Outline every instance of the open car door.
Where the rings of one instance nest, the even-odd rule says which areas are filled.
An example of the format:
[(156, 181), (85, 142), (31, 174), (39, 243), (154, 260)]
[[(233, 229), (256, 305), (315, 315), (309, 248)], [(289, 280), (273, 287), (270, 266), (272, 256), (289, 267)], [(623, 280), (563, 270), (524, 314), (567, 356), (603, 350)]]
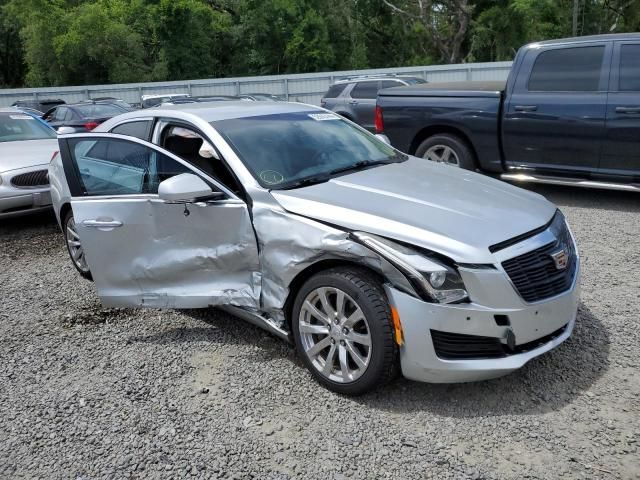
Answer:
[[(202, 174), (171, 153), (147, 142), (128, 136), (92, 133), (63, 136), (59, 140), (65, 173), (72, 196), (71, 205), (78, 234), (99, 295), (105, 306), (126, 307), (130, 306), (192, 308), (222, 305), (258, 308), (260, 293), (260, 277), (257, 243), (247, 205), (214, 179)], [(196, 175), (207, 184), (216, 195), (197, 201), (162, 200), (158, 193), (161, 182), (186, 173)]]

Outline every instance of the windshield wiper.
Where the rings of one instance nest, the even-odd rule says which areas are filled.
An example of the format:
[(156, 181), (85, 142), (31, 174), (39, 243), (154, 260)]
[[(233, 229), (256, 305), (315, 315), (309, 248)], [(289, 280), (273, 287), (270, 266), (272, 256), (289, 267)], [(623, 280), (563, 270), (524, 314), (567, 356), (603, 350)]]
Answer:
[(359, 161), (351, 165), (334, 169), (329, 172), (330, 175), (352, 171), (359, 170), (366, 167), (390, 163), (388, 159), (383, 160), (371, 161), (367, 160)]
[(285, 190), (299, 188), (316, 184), (321, 183), (328, 181), (330, 177), (326, 175), (321, 176), (315, 176), (304, 178), (300, 180), (291, 183), (277, 189)]

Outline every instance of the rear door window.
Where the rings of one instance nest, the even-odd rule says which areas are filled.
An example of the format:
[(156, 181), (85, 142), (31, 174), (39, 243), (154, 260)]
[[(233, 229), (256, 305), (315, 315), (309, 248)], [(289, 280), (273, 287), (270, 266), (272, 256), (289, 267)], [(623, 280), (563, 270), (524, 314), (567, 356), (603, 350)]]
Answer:
[(351, 98), (371, 99), (375, 99), (379, 88), (379, 81), (366, 81), (357, 83), (351, 92)]
[(571, 91), (582, 92), (593, 92), (599, 90), (601, 73), (605, 49), (605, 45), (597, 46), (578, 47), (547, 50), (540, 53), (534, 64), (528, 85), (528, 91), (534, 91), (567, 92)]
[(336, 98), (343, 92), (345, 88), (348, 84), (344, 83), (346, 84), (336, 84), (331, 86), (324, 96), (324, 98)]
[(121, 124), (115, 127), (111, 131), (111, 133), (129, 136), (137, 138), (144, 140), (148, 140), (149, 133), (151, 124), (152, 121), (146, 120), (144, 121), (134, 121)]
[(619, 91), (640, 91), (640, 44), (627, 44), (621, 46), (620, 54), (619, 81)]
[(381, 82), (381, 89), (395, 87), (401, 86), (405, 85), (402, 82), (394, 80), (385, 80)]

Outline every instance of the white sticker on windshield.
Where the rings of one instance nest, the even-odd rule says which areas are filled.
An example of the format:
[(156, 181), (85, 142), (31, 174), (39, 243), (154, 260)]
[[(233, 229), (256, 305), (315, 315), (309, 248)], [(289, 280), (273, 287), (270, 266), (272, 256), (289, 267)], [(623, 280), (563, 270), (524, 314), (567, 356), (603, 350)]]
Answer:
[(10, 118), (16, 120), (34, 120), (34, 117), (28, 116), (30, 115), (26, 115), (22, 114), (24, 115), (10, 115)]
[(312, 114), (307, 115), (317, 121), (338, 120), (339, 118), (337, 115), (329, 113), (316, 113)]

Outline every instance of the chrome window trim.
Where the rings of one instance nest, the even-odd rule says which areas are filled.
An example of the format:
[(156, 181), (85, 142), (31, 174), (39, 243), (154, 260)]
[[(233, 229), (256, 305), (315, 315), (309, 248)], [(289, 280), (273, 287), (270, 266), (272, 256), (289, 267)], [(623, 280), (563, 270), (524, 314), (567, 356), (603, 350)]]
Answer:
[[(157, 152), (165, 155), (182, 165), (196, 175), (207, 180), (227, 196), (228, 198), (241, 201), (234, 193), (210, 176), (196, 169), (187, 162), (183, 160), (171, 152), (164, 149), (152, 143), (140, 139), (136, 137), (105, 132), (97, 133), (85, 133), (62, 135), (59, 137), (62, 139), (87, 138), (87, 139), (98, 138), (122, 140), (132, 142), (151, 149)], [(106, 196), (83, 196), (79, 197), (72, 197), (73, 199), (86, 198), (97, 198)], [(122, 198), (126, 195), (108, 195), (106, 197)], [(139, 196), (148, 194), (133, 194)]]

